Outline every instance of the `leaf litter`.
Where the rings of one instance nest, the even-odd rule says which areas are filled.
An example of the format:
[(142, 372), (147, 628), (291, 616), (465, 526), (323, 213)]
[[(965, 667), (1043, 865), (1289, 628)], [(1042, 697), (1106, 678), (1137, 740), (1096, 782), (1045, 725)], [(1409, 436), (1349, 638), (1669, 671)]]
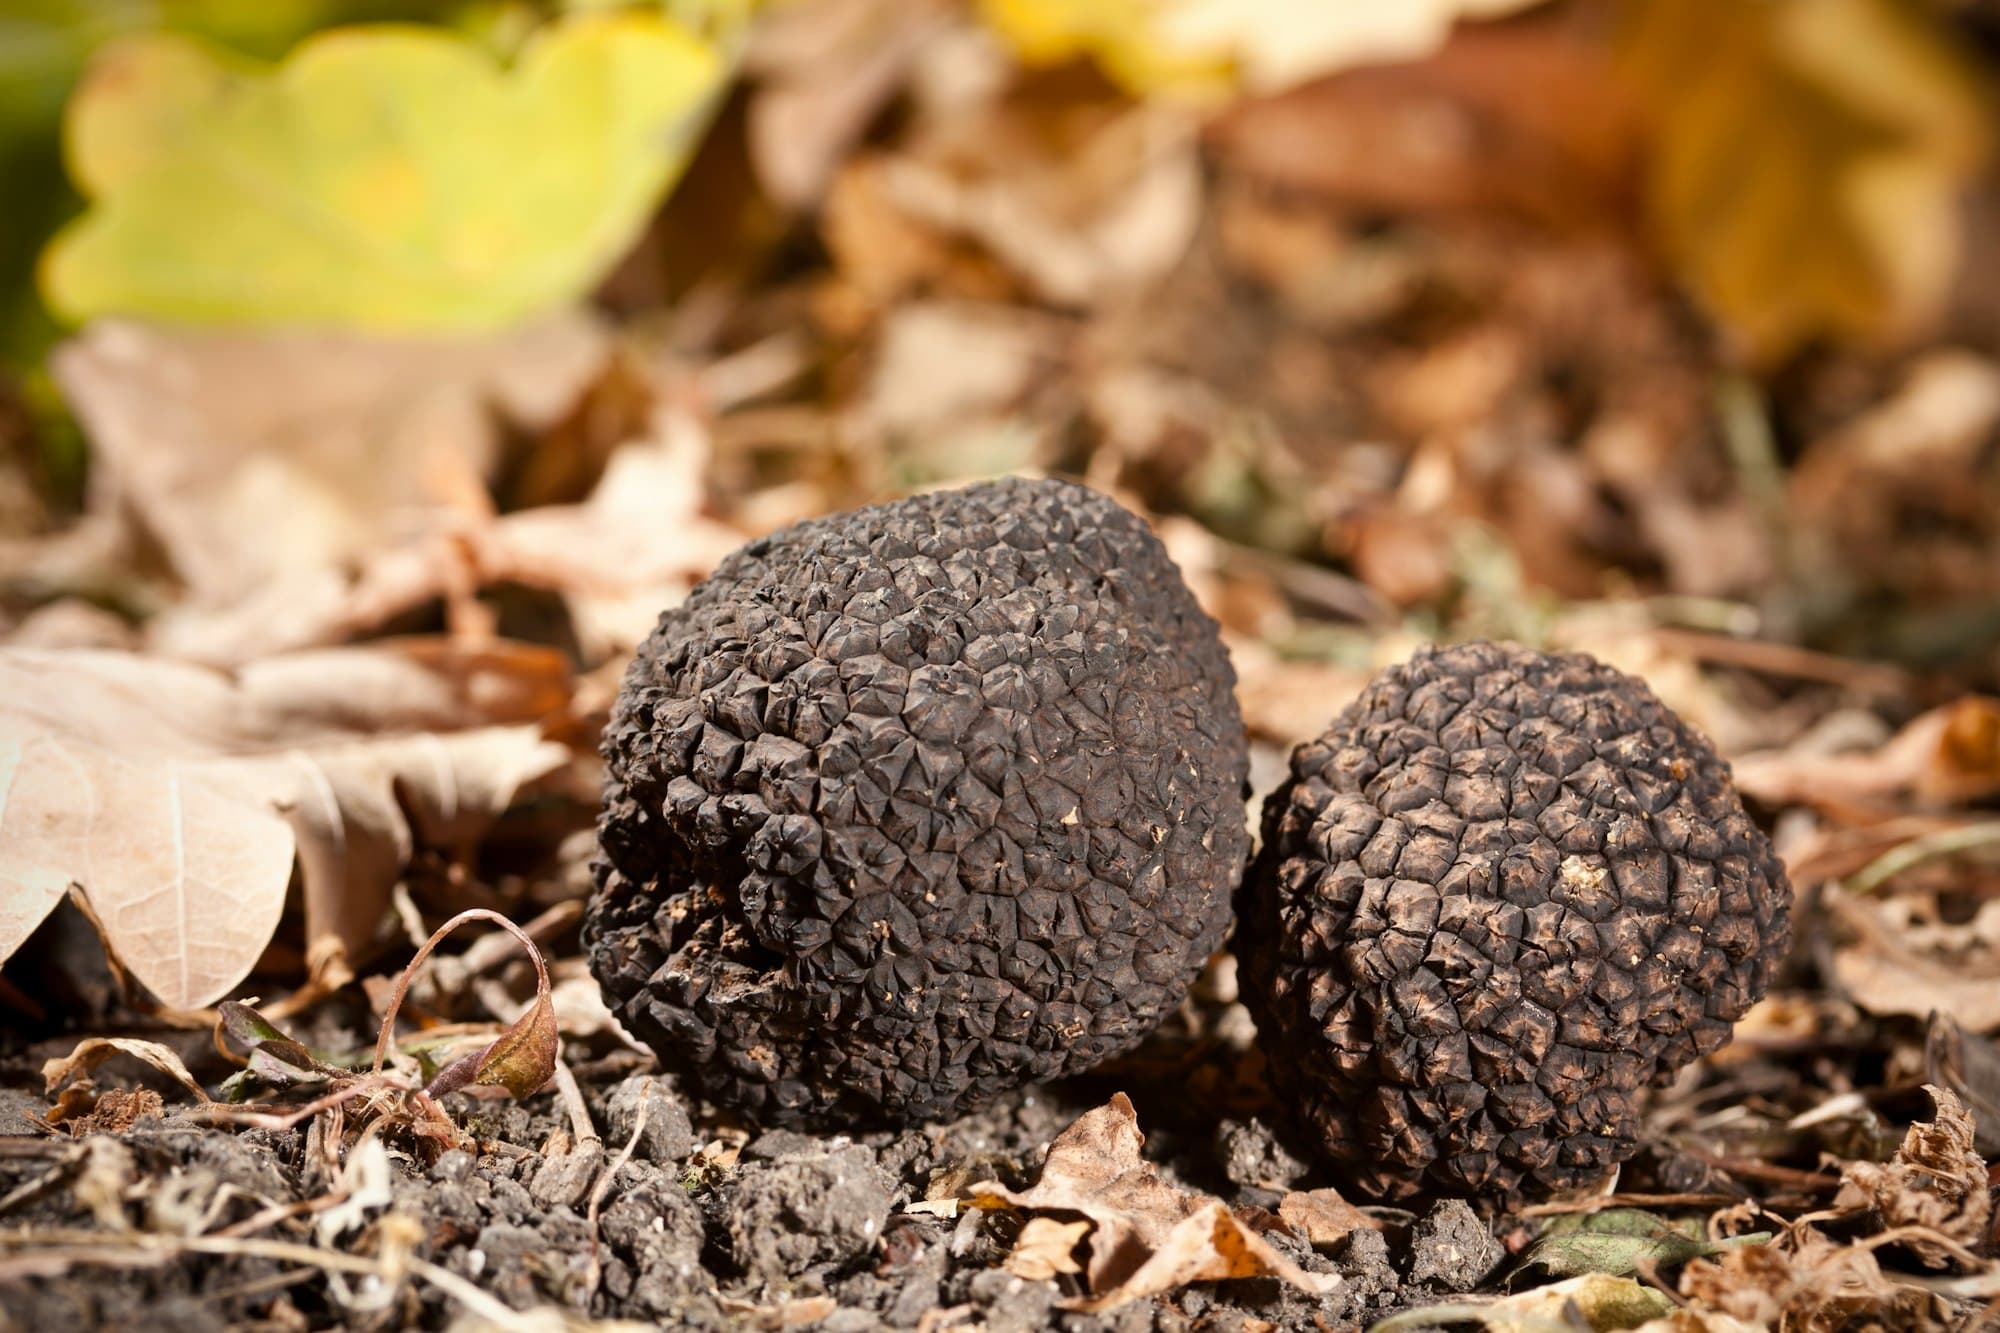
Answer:
[[(555, 301), (524, 327), (450, 337), (92, 323), (56, 359), (94, 469), (77, 524), (0, 450), (45, 530), (0, 543), (0, 671), (40, 671), (0, 723), (0, 927), (10, 948), (0, 1001), (24, 1020), (0, 1042), (0, 1307), (18, 1322), (563, 1327), (628, 1319), (684, 1327), (1219, 1329), (1648, 1327), (1650, 1333), (1962, 1325), (1999, 1294), (1992, 1215), (1997, 856), (1993, 827), (1996, 316), (1940, 303), (1982, 137), (1955, 18), (1884, 0), (1776, 4), (1726, 16), (1723, 59), (1682, 60), (1709, 7), (1640, 6), (1644, 23), (1613, 33), (1573, 5), (1409, 5), (1400, 33), (1284, 30), (1280, 6), (1164, 5), (1085, 32), (1063, 0), (1015, 4), (998, 37), (959, 8), (813, 0), (752, 29), (740, 87), (665, 218), (583, 310)], [(1641, 672), (1728, 751), (1803, 892), (1801, 949), (1734, 1043), (1651, 1101), (1645, 1149), (1604, 1192), (1486, 1219), (1448, 1202), (1411, 1213), (1342, 1198), (1280, 1130), (1223, 963), (1146, 1048), (1085, 1080), (1010, 1094), (965, 1120), (890, 1134), (762, 1134), (687, 1096), (616, 1030), (574, 954), (596, 780), (592, 733), (631, 644), (729, 548), (785, 521), (992, 469), (1075, 473), (1149, 511), (1230, 642), (1266, 788), (1291, 743), (1417, 642), (1490, 633), (1594, 652)], [(482, 939), (389, 978), (467, 908), (525, 923), (534, 962)], [(82, 782), (106, 795), (99, 826), (21, 839)], [(1744, 122), (1776, 188), (1729, 189)], [(193, 920), (153, 935), (159, 883), (183, 883)], [(688, 252), (733, 254), (739, 268), (674, 288)], [(1666, 59), (1664, 81), (1619, 78), (1636, 45)]]

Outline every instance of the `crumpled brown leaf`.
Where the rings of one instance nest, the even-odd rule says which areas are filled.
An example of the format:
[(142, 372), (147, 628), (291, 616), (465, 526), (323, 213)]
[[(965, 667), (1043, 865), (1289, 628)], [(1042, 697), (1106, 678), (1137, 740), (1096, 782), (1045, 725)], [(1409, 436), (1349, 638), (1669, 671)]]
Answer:
[(1031, 1190), (1014, 1191), (994, 1180), (971, 1185), (965, 1194), (975, 1206), (1080, 1215), (1092, 1224), (1086, 1272), (1090, 1296), (1068, 1303), (1075, 1310), (1103, 1311), (1195, 1281), (1273, 1275), (1315, 1294), (1337, 1287), (1340, 1277), (1306, 1272), (1275, 1249), (1217, 1199), (1174, 1185), (1140, 1155), (1144, 1140), (1130, 1098), (1118, 1092), (1109, 1103), (1080, 1117), (1051, 1144), (1041, 1175)]
[(368, 942), (415, 844), (452, 847), (482, 832), (520, 787), (566, 761), (569, 751), (545, 738), (538, 722), (568, 705), (567, 667), (554, 651), (509, 644), (468, 650), (428, 639), (272, 658), (231, 674), (162, 658), (98, 652), (0, 651), (0, 958), (17, 949), (70, 885), (78, 884), (116, 957), (167, 1006), (186, 1009), (213, 1002), (240, 982), (266, 946), (283, 910), (295, 853), (302, 870), (308, 947), (324, 980), (340, 980), (346, 959)]
[[(1694, 1310), (1705, 1316), (1721, 1316), (1754, 1329), (1783, 1329), (1804, 1333), (1838, 1333), (1859, 1327), (1944, 1331), (1941, 1300), (1926, 1290), (1886, 1280), (1874, 1253), (1864, 1246), (1837, 1244), (1809, 1227), (1796, 1231), (1784, 1250), (1775, 1245), (1731, 1248), (1713, 1259), (1699, 1258), (1690, 1261), (1682, 1275), (1679, 1288)], [(1698, 1325), (1711, 1333), (1735, 1333), (1729, 1324)]]
[(279, 584), (368, 556), (398, 536), (437, 525), (440, 514), (480, 514), (490, 507), (483, 482), (494, 461), (502, 420), (525, 426), (553, 422), (602, 364), (607, 338), (594, 320), (575, 314), (488, 339), (399, 339), (317, 332), (247, 334), (173, 329), (117, 320), (97, 323), (55, 353), (55, 373), (91, 440), (96, 508), (127, 507), (153, 536), (197, 604), (227, 605)]
[(1286, 1193), (1279, 1202), (1278, 1215), (1287, 1228), (1316, 1248), (1331, 1246), (1358, 1229), (1380, 1229), (1381, 1224), (1344, 1199), (1335, 1188), (1324, 1188), (1308, 1191)]
[[(1984, 1245), (1992, 1209), (1986, 1165), (1974, 1149), (1974, 1119), (1953, 1092), (1935, 1085), (1926, 1085), (1937, 1111), (1934, 1122), (1913, 1124), (1892, 1158), (1887, 1163), (1851, 1162), (1842, 1165), (1842, 1186), (1835, 1200), (1835, 1208), (1875, 1210), (1886, 1228), (1916, 1227), (1931, 1231), (1975, 1253)], [(1952, 1252), (1942, 1246), (1916, 1238), (1908, 1247), (1927, 1267), (1946, 1268), (1955, 1262)]]
[(1949, 808), (2000, 792), (2000, 699), (1970, 694), (1917, 716), (1878, 749), (1840, 754), (1769, 752), (1741, 756), (1732, 763), (1739, 791), (1772, 805), (1855, 806)]

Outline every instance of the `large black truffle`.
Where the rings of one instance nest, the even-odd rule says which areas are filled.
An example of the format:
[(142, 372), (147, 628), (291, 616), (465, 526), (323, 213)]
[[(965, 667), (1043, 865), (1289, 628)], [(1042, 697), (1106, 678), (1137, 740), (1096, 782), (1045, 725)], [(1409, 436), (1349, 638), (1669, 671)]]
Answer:
[(592, 966), (620, 1020), (706, 1095), (768, 1124), (870, 1124), (946, 1117), (1022, 1082), (1077, 1072), (1133, 1046), (1178, 1002), (1227, 929), (1230, 895), (1248, 858), (1247, 744), (1226, 652), (1160, 544), (1139, 518), (1076, 484), (1009, 479), (802, 523), (744, 547), (663, 619), (629, 668), (602, 745), (608, 769), (596, 892), (583, 931)]
[(1295, 751), (1289, 780), (1266, 801), (1263, 847), (1239, 898), (1238, 950), (1244, 989), (1275, 1086), (1291, 1100), (1346, 1184), (1373, 1195), (1472, 1194), (1498, 1200), (1568, 1188), (1599, 1178), (1637, 1148), (1639, 1091), (1728, 1042), (1732, 1025), (1764, 992), (1787, 947), (1791, 893), (1780, 862), (1742, 807), (1724, 761), (1641, 682), (1580, 655), (1553, 656), (1482, 642), (1423, 652), (1378, 676), (1322, 737)]

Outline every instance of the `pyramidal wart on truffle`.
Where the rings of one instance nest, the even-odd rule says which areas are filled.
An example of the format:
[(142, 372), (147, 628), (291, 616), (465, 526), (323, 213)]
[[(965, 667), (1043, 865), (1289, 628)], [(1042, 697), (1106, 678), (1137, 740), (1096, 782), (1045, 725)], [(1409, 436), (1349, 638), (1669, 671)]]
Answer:
[(743, 547), (660, 622), (629, 668), (603, 741), (607, 780), (595, 893), (583, 931), (592, 966), (620, 1020), (706, 1095), (769, 1124), (870, 1124), (946, 1117), (1020, 1083), (1078, 1072), (1133, 1046), (1179, 1001), (1227, 928), (1230, 895), (1249, 853), (1244, 804), (1249, 755), (1227, 651), (1144, 522), (1098, 493), (1057, 481), (1003, 480), (805, 522)]
[(1547, 656), (1504, 644), (1478, 643), (1423, 651), (1378, 676), (1322, 736), (1294, 752), (1290, 778), (1265, 802), (1264, 845), (1239, 897), (1237, 945), (1244, 998), (1256, 1020), (1273, 1082), (1297, 1109), (1345, 1184), (1375, 1195), (1470, 1194), (1496, 1201), (1594, 1182), (1637, 1149), (1640, 1092), (1729, 1041), (1733, 1023), (1764, 993), (1787, 949), (1791, 892), (1780, 862), (1737, 798), (1726, 763), (1641, 682), (1581, 655)]

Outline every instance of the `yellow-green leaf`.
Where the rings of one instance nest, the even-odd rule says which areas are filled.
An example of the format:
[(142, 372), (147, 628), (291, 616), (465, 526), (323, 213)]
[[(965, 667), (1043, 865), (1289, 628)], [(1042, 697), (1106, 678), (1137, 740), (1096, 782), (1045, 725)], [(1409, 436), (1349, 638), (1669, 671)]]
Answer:
[(1700, 300), (1736, 334), (1751, 357), (1769, 363), (1820, 336), (1873, 340), (1904, 333), (1937, 308), (1949, 290), (1959, 251), (1957, 195), (1988, 151), (1992, 102), (1971, 65), (1924, 6), (1898, 0), (1644, 0), (1624, 38), (1629, 80), (1652, 113), (1654, 146), (1647, 186), (1648, 221), (1667, 261)]
[(543, 30), (508, 70), (467, 39), (441, 30), (383, 25), (338, 29), (307, 41), (275, 69), (251, 65), (184, 36), (155, 34), (114, 44), (98, 57), (70, 106), (66, 130), (71, 173), (94, 205), (44, 253), (43, 286), (51, 306), (71, 320), (126, 313), (194, 323), (342, 326), (375, 330), (450, 331), (502, 326), (571, 300), (594, 284), (636, 236), (661, 193), (682, 168), (725, 72), (717, 50), (660, 15), (622, 13), (576, 17)]

